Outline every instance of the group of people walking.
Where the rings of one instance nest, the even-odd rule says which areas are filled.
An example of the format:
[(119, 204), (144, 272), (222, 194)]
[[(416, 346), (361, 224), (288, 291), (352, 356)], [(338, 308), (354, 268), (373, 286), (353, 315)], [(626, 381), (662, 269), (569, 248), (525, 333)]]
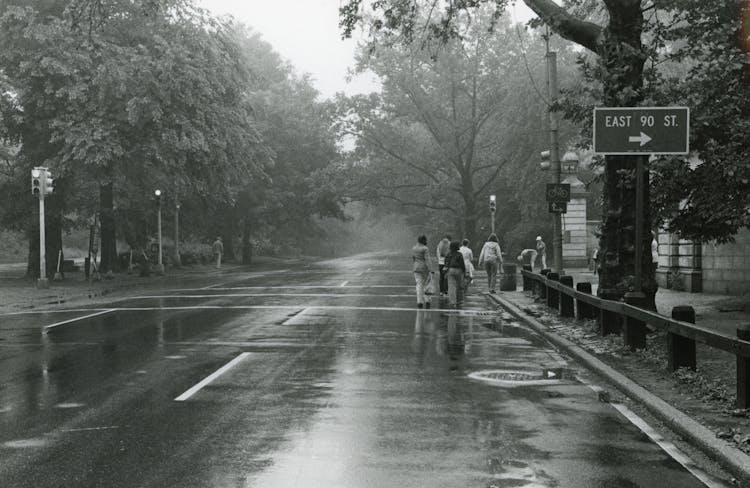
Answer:
[[(464, 239), (460, 242), (456, 240), (451, 240), (451, 236), (446, 234), (438, 244), (436, 251), (437, 270), (435, 270), (425, 235), (418, 236), (417, 243), (412, 249), (413, 268), (416, 284), (417, 308), (431, 308), (431, 295), (439, 293), (441, 298), (447, 298), (449, 308), (456, 308), (461, 306), (469, 286), (474, 279), (473, 252), (469, 246), (469, 239)], [(502, 254), (497, 237), (494, 233), (489, 236), (481, 251), (478, 262), (478, 266), (486, 270), (490, 292), (495, 293), (496, 278), (502, 263)]]

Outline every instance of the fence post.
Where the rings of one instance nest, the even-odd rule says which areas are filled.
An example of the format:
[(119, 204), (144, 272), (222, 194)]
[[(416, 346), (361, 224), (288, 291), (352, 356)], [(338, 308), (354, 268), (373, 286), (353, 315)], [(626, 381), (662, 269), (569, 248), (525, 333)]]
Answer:
[[(616, 334), (621, 331), (621, 317), (616, 313), (608, 311), (601, 307), (599, 315), (599, 324), (600, 334), (603, 336), (615, 333)], [(617, 294), (605, 291), (599, 294), (599, 297), (604, 300), (616, 300), (620, 297)]]
[[(556, 310), (558, 310), (559, 306), (559, 292), (555, 289), (550, 286), (547, 290), (547, 306)], [(547, 279), (551, 281), (555, 281), (559, 282), (560, 277), (558, 273), (551, 272), (547, 274)]]
[[(589, 304), (580, 300), (575, 300), (576, 314), (576, 319), (591, 319), (595, 318), (593, 307)], [(576, 284), (576, 290), (582, 293), (592, 294), (592, 286), (590, 282), (581, 282)]]
[[(646, 325), (643, 321), (624, 315), (623, 336), (624, 345), (632, 351), (646, 348)], [(645, 304), (645, 295), (639, 292), (634, 293), (626, 293), (624, 298), (626, 303), (639, 308), (643, 308)]]
[[(539, 285), (539, 297), (542, 299), (546, 300), (547, 298), (547, 291), (546, 281), (542, 280), (537, 282)], [(550, 269), (543, 269), (540, 273), (546, 278), (551, 271)]]
[[(560, 305), (559, 306), (559, 312), (562, 317), (574, 317), (574, 300), (572, 296), (566, 294), (561, 292), (559, 298)], [(565, 276), (560, 276), (559, 280), (562, 285), (569, 287), (572, 289), (574, 281), (572, 276), (564, 275)]]
[[(696, 343), (694, 340), (669, 332), (667, 334), (668, 371), (674, 372), (681, 367), (689, 368), (695, 370), (697, 365), (696, 356)], [(695, 324), (696, 320), (695, 309), (690, 306), (674, 306), (670, 315), (674, 319)]]
[[(736, 406), (740, 409), (750, 408), (750, 358), (738, 355), (737, 358), (737, 395)], [(746, 341), (750, 341), (750, 324), (737, 328), (737, 338)]]
[(522, 278), (523, 290), (526, 291), (530, 291), (533, 289), (533, 285), (523, 272), (524, 271), (532, 272), (532, 267), (529, 265), (523, 265), (522, 268)]

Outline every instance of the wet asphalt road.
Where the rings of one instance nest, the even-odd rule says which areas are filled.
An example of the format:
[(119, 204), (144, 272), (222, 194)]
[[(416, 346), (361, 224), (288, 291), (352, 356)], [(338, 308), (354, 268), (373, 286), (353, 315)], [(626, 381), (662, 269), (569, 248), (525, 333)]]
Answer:
[[(0, 316), (0, 487), (574, 487), (694, 487), (705, 486), (577, 378), (587, 376), (528, 330), (502, 313), (491, 311), (479, 292), (468, 298), (463, 311), (416, 310), (408, 259), (375, 255), (324, 262), (308, 268), (217, 278), (212, 287), (166, 291), (89, 310)], [(482, 371), (509, 370), (536, 374), (551, 368), (564, 379), (515, 389), (475, 378)]]

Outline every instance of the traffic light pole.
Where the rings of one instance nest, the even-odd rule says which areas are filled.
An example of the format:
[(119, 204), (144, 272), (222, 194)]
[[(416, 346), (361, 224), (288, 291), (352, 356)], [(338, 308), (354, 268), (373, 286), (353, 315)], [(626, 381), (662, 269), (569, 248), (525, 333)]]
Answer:
[[(548, 117), (550, 129), (550, 161), (553, 174), (553, 181), (556, 185), (561, 183), (561, 167), (559, 151), (558, 130), (558, 125), (557, 118), (553, 112), (552, 108), (558, 97), (556, 52), (549, 50), (549, 41), (547, 37), (547, 50), (548, 88), (549, 100)], [(561, 277), (564, 273), (563, 268), (562, 245), (562, 215), (556, 211), (553, 215), (553, 243), (554, 265), (555, 270)]]
[(49, 282), (46, 276), (46, 251), (45, 228), (45, 215), (44, 196), (40, 194), (39, 199), (39, 251), (40, 277), (37, 284), (38, 288), (49, 288)]

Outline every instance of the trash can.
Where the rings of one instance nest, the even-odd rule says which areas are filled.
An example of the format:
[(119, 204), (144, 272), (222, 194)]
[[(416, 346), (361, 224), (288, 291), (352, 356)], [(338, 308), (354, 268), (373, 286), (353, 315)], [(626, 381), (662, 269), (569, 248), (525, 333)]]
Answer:
[(511, 264), (502, 264), (502, 274), (500, 278), (500, 291), (516, 291), (517, 284), (516, 277), (516, 271), (517, 267), (516, 264), (509, 263)]

